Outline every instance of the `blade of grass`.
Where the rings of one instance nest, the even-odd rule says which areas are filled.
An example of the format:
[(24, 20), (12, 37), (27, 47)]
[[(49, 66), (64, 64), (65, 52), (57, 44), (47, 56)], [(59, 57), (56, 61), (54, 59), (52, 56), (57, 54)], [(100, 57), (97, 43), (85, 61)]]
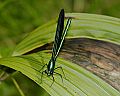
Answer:
[(23, 92), (20, 88), (20, 87), (17, 82), (13, 77), (11, 77), (14, 84), (19, 92), (21, 96), (25, 96)]

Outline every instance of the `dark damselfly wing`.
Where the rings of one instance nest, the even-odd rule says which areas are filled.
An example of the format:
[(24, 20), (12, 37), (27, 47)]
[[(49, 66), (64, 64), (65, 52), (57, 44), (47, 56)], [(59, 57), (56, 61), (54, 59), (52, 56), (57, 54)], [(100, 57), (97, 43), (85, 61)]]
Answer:
[(58, 52), (60, 49), (59, 47), (61, 46), (62, 36), (63, 36), (64, 22), (64, 9), (62, 9), (59, 15), (57, 27), (56, 31), (55, 38), (52, 51), (53, 51), (52, 54), (52, 58), (54, 58), (54, 61), (56, 59)]

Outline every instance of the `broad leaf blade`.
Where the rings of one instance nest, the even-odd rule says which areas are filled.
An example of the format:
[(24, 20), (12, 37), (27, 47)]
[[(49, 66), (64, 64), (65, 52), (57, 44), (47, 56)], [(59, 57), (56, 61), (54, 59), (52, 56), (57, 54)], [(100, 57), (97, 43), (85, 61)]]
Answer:
[[(81, 13), (70, 13), (66, 14), (66, 17), (73, 17), (70, 29), (69, 30), (67, 33), (67, 38), (73, 38), (82, 37), (89, 38), (111, 42), (118, 44), (120, 44), (120, 31), (119, 33), (120, 27), (120, 19), (112, 17), (100, 15), (91, 14)], [(23, 54), (41, 46), (47, 43), (49, 43), (53, 41), (54, 40), (54, 36), (56, 28), (56, 21), (53, 21), (40, 27), (34, 31), (29, 34), (21, 43), (17, 45), (13, 53), (14, 56), (17, 56)]]
[[(42, 87), (52, 96), (120, 96), (120, 93), (108, 84), (104, 82), (104, 81), (77, 65), (59, 58), (58, 58), (56, 63), (56, 67), (58, 66), (62, 66), (63, 69), (65, 74), (65, 77), (62, 75), (63, 77), (63, 83), (62, 81), (60, 77), (61, 76), (55, 75), (55, 81), (51, 88), (50, 86), (53, 81), (52, 82), (52, 77), (51, 79), (44, 74), (43, 76), (42, 83), (41, 85), (41, 74), (39, 71), (42, 67), (42, 66), (48, 62), (50, 57), (49, 55), (45, 53), (39, 52), (40, 53), (36, 53), (29, 55), (15, 57), (5, 58), (0, 58), (0, 64), (1, 64), (19, 71), (25, 75), (27, 76), (38, 84)], [(63, 73), (60, 71), (62, 70), (54, 70), (57, 72), (61, 74)], [(66, 79), (64, 78), (66, 77)]]

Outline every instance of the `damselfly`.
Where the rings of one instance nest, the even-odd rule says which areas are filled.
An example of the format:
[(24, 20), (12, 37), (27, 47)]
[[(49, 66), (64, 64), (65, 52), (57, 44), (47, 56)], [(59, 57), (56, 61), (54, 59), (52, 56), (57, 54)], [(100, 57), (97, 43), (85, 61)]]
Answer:
[(64, 9), (62, 9), (59, 15), (57, 27), (56, 32), (55, 38), (52, 50), (52, 55), (50, 60), (49, 63), (44, 65), (42, 69), (46, 66), (47, 66), (47, 69), (42, 72), (41, 79), (42, 81), (42, 76), (44, 73), (48, 75), (46, 76), (52, 76), (53, 80), (53, 83), (51, 85), (53, 84), (55, 80), (54, 81), (54, 76), (52, 75), (56, 74), (60, 75), (61, 79), (62, 77), (62, 75), (54, 71), (56, 70), (56, 69), (61, 68), (63, 73), (64, 73), (62, 67), (57, 67), (55, 68), (55, 63), (58, 55), (63, 44), (63, 42), (65, 38), (66, 34), (71, 23), (71, 20), (73, 19), (69, 18), (68, 17), (67, 23), (64, 29)]

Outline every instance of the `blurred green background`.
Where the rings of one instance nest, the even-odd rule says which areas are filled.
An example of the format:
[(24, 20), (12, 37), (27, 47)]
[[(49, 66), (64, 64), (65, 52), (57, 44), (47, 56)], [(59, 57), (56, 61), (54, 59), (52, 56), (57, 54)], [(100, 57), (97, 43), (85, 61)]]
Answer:
[[(65, 8), (65, 12), (77, 12), (86, 13), (101, 14), (115, 17), (120, 18), (120, 0), (0, 0), (0, 52), (4, 58), (6, 56), (7, 51), (12, 50), (13, 50), (16, 45), (17, 44), (30, 32), (37, 28), (39, 26), (44, 24), (53, 19), (57, 17), (59, 13), (61, 8)], [(32, 81), (18, 72), (14, 76), (16, 79), (21, 88), (25, 94), (25, 96), (48, 96), (48, 94), (36, 84)], [(20, 95), (13, 83), (11, 79), (10, 80), (9, 78), (4, 81), (0, 82), (0, 96), (20, 96)], [(2, 52), (1, 50), (4, 49), (6, 52)]]

